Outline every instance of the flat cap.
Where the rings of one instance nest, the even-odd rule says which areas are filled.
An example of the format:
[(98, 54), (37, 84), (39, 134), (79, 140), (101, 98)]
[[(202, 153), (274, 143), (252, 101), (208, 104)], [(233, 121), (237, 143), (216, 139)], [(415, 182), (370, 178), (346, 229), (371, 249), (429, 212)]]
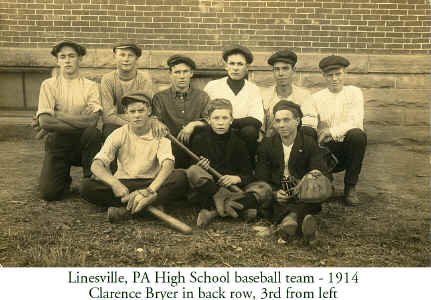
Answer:
[(335, 69), (348, 67), (351, 63), (345, 58), (340, 56), (332, 55), (322, 59), (319, 64), (320, 69), (325, 72)]
[(237, 53), (244, 55), (244, 56), (246, 60), (247, 64), (251, 64), (253, 61), (253, 57), (254, 59), (252, 52), (247, 48), (243, 46), (239, 45), (233, 45), (235, 46), (230, 46), (230, 47), (224, 50), (222, 56), (224, 61), (227, 62), (228, 56), (232, 55), (233, 54), (239, 54)]
[(151, 105), (151, 98), (146, 92), (139, 90), (134, 90), (136, 91), (132, 91), (124, 95), (121, 100), (121, 104), (126, 106), (129, 99), (130, 100), (135, 100), (140, 102), (147, 103), (150, 105)]
[(122, 41), (115, 43), (113, 49), (113, 51), (114, 53), (116, 49), (130, 49), (134, 52), (137, 57), (140, 57), (142, 53), (142, 51), (134, 42), (130, 41)]
[(167, 63), (167, 64), (170, 68), (178, 64), (184, 63), (185, 64), (189, 66), (192, 70), (196, 69), (196, 65), (194, 61), (190, 58), (186, 56), (176, 54), (178, 55), (173, 55), (168, 58)]
[(86, 48), (75, 42), (70, 40), (63, 40), (59, 42), (52, 48), (51, 53), (52, 55), (57, 57), (58, 52), (60, 51), (62, 47), (67, 46), (72, 47), (76, 51), (79, 56), (84, 56), (86, 53)]
[(273, 108), (273, 115), (277, 114), (275, 113), (281, 110), (288, 110), (292, 112), (295, 116), (297, 118), (302, 119), (303, 115), (302, 111), (299, 105), (293, 102), (285, 100), (280, 100)]
[(273, 65), (277, 62), (284, 62), (290, 64), (293, 68), (297, 62), (297, 55), (292, 51), (286, 49), (284, 50), (280, 50), (271, 55), (271, 56), (267, 61), (269, 65)]

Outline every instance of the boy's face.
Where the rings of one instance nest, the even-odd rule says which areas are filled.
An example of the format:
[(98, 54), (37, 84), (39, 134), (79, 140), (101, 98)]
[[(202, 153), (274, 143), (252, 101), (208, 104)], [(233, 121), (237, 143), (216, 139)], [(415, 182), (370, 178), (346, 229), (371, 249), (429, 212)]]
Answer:
[(229, 56), (228, 55), (227, 61), (225, 64), (225, 69), (228, 73), (229, 77), (234, 80), (238, 80), (242, 79), (247, 75), (248, 69), (248, 65), (246, 61), (246, 58), (241, 54), (233, 54)]
[(296, 134), (298, 124), (298, 120), (291, 111), (287, 110), (278, 110), (274, 116), (274, 122), (273, 126), (278, 133), (283, 137), (288, 137), (293, 134)]
[(128, 72), (135, 69), (136, 67), (137, 60), (138, 58), (133, 50), (128, 48), (123, 48), (125, 49), (116, 49), (114, 55), (114, 59), (118, 69), (125, 72)]
[(57, 54), (57, 64), (60, 68), (61, 73), (71, 76), (75, 74), (79, 71), (79, 65), (81, 61), (81, 56), (79, 56), (75, 49), (69, 46), (63, 46)]
[(338, 93), (339, 92), (343, 89), (345, 77), (345, 69), (343, 68), (338, 68), (323, 73), (323, 76), (327, 84), (329, 90), (334, 93)]
[(142, 102), (133, 102), (128, 105), (126, 109), (129, 122), (132, 127), (138, 128), (146, 125), (149, 118), (151, 114), (151, 108), (146, 104)]
[(293, 76), (294, 72), (294, 68), (289, 64), (285, 62), (279, 61), (280, 62), (275, 62), (273, 66), (273, 74), (275, 79), (278, 86), (284, 86), (289, 85), (292, 81)]
[(217, 109), (213, 111), (209, 117), (209, 123), (213, 131), (217, 134), (222, 134), (226, 133), (229, 129), (232, 123), (233, 119), (231, 111), (228, 109)]
[(175, 65), (171, 68), (170, 73), (171, 80), (173, 84), (177, 90), (183, 90), (188, 88), (190, 84), (191, 79), (193, 75), (193, 71), (192, 70), (187, 64), (181, 63), (176, 65)]

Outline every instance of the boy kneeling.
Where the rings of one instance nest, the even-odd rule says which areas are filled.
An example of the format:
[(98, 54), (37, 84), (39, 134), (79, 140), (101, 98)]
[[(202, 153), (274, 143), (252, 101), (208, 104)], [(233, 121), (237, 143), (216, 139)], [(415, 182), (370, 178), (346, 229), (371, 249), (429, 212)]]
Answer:
[[(244, 186), (251, 182), (252, 178), (252, 168), (247, 149), (245, 144), (231, 129), (231, 125), (233, 120), (232, 111), (232, 105), (230, 101), (225, 99), (214, 99), (208, 103), (209, 126), (204, 128), (201, 133), (194, 138), (190, 146), (191, 150), (200, 157), (199, 162), (187, 169), (187, 176), (190, 186), (197, 191), (198, 197), (202, 208), (199, 214), (197, 222), (197, 226), (206, 226), (216, 215), (238, 217), (238, 211), (248, 212), (249, 209), (257, 209), (258, 202), (254, 193), (232, 193), (227, 189), (233, 185)], [(223, 175), (215, 182), (213, 178), (207, 171), (211, 167)]]
[[(180, 198), (187, 192), (188, 184), (184, 170), (174, 170), (174, 157), (172, 153), (171, 144), (167, 138), (155, 138), (152, 134), (150, 125), (151, 105), (151, 98), (142, 91), (135, 91), (124, 96), (121, 101), (125, 108), (129, 123), (115, 130), (107, 138), (101, 150), (95, 157), (91, 166), (91, 171), (98, 179), (90, 179), (83, 183), (81, 192), (84, 199), (95, 204), (108, 207), (108, 219), (113, 221), (124, 216), (137, 213), (150, 203), (161, 205)], [(110, 172), (109, 165), (117, 157), (118, 168), (114, 175)], [(124, 207), (127, 202), (127, 212)]]

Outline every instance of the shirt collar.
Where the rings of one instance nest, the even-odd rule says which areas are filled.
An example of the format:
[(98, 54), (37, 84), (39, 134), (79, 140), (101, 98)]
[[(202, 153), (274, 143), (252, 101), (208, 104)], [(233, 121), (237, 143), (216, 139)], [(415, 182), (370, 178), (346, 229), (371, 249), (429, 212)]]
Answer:
[(172, 85), (170, 90), (171, 94), (171, 98), (172, 97), (175, 99), (180, 98), (182, 95), (183, 99), (187, 99), (187, 96), (191, 94), (192, 92), (192, 87), (190, 86), (188, 90), (184, 92), (182, 92), (176, 91), (175, 87)]

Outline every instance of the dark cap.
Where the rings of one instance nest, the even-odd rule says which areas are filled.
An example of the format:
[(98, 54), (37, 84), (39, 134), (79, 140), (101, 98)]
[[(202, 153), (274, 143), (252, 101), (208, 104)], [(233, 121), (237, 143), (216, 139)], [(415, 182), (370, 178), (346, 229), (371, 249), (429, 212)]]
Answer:
[(116, 49), (130, 49), (134, 52), (137, 57), (140, 57), (142, 53), (142, 51), (134, 42), (128, 41), (121, 41), (117, 43), (116, 43), (113, 48), (113, 51), (114, 53)]
[(269, 65), (273, 65), (277, 62), (284, 62), (290, 64), (293, 68), (297, 62), (297, 55), (292, 51), (285, 49), (287, 50), (281, 50), (274, 53), (267, 61)]
[(246, 60), (247, 64), (251, 64), (253, 61), (253, 55), (249, 49), (243, 46), (239, 45), (233, 45), (235, 46), (230, 46), (230, 47), (224, 50), (222, 56), (224, 61), (227, 62), (228, 56), (232, 55), (233, 54), (239, 54), (237, 53), (244, 55), (244, 56)]
[(75, 42), (70, 40), (64, 40), (59, 42), (52, 48), (51, 53), (53, 56), (57, 57), (58, 52), (60, 51), (62, 47), (67, 46), (72, 47), (76, 51), (79, 56), (84, 56), (86, 53), (86, 48)]
[(351, 63), (345, 58), (340, 56), (332, 55), (322, 59), (319, 64), (320, 69), (324, 72), (326, 72), (335, 69), (348, 67)]
[(145, 92), (140, 90), (136, 90), (128, 93), (122, 97), (121, 102), (122, 105), (127, 106), (128, 104), (128, 100), (133, 100), (137, 101), (151, 105), (151, 97)]
[(171, 68), (176, 65), (179, 64), (183, 63), (189, 66), (192, 70), (196, 69), (196, 65), (194, 61), (190, 58), (186, 56), (182, 55), (173, 55), (169, 57), (167, 61), (167, 65)]
[(273, 108), (273, 115), (277, 114), (275, 113), (281, 110), (288, 110), (292, 112), (296, 118), (302, 119), (303, 115), (302, 111), (299, 105), (293, 102), (285, 100), (280, 100)]

